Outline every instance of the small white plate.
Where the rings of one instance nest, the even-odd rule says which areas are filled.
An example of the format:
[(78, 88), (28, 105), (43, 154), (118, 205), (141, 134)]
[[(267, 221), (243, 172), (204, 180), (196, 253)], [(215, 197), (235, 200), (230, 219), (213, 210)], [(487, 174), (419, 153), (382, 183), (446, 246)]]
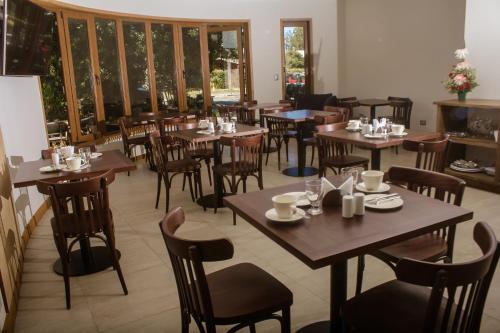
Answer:
[(382, 193), (386, 192), (390, 190), (390, 185), (389, 185), (385, 183), (381, 183), (381, 184), (377, 190), (370, 190), (366, 189), (364, 182), (363, 182), (356, 184), (356, 190), (366, 193)]
[(278, 216), (276, 210), (273, 208), (266, 211), (265, 216), (270, 220), (274, 222), (287, 223), (300, 221), (305, 215), (305, 211), (299, 208), (296, 208), (295, 212), (291, 217), (286, 219), (280, 218)]
[(382, 134), (364, 134), (364, 137), (370, 139), (384, 139), (387, 137)]
[(361, 128), (354, 128), (346, 127), (345, 129), (350, 132), (357, 132), (361, 131)]
[(409, 132), (404, 132), (400, 134), (398, 134), (391, 132), (390, 134), (389, 132), (389, 136), (394, 137), (403, 137), (409, 134), (407, 133)]
[(62, 167), (56, 168), (52, 165), (48, 165), (50, 166), (46, 166), (39, 168), (39, 171), (42, 173), (48, 173), (57, 172), (63, 169), (61, 168)]
[(95, 159), (100, 157), (104, 154), (99, 152), (98, 152), (95, 152), (91, 153), (91, 159)]
[(79, 169), (72, 170), (74, 169), (70, 169), (66, 166), (61, 169), (62, 171), (69, 172), (77, 172), (85, 169), (89, 167), (91, 165), (89, 164), (84, 164), (86, 165), (82, 165)]
[(483, 169), (481, 168), (464, 168), (458, 167), (452, 164), (450, 164), (450, 169), (461, 172), (470, 173), (478, 173), (483, 172)]
[(396, 197), (381, 201), (377, 203), (376, 201), (372, 203), (366, 202), (367, 201), (375, 199), (378, 197), (382, 196), (384, 194), (373, 194), (365, 196), (365, 207), (368, 208), (376, 210), (390, 210), (398, 208), (402, 206), (403, 206), (404, 202), (401, 198)]
[(310, 201), (307, 199), (306, 194), (305, 192), (287, 192), (289, 193), (285, 193), (285, 195), (291, 195), (295, 196), (297, 201), (296, 201), (295, 205), (298, 206), (308, 206), (310, 205)]
[(195, 133), (200, 134), (209, 135), (214, 133), (209, 130), (200, 130)]

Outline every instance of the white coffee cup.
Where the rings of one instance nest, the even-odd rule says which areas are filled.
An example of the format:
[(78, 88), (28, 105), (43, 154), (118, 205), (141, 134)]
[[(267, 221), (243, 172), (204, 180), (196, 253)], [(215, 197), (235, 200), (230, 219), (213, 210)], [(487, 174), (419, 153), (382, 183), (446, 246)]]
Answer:
[(382, 171), (372, 170), (368, 170), (361, 173), (361, 177), (364, 183), (366, 189), (370, 191), (377, 190), (380, 186), (383, 180), (384, 172)]
[(294, 195), (284, 194), (282, 195), (277, 195), (272, 197), (273, 206), (279, 218), (286, 219), (291, 217), (294, 213), (296, 209), (294, 205), (296, 203), (297, 197)]
[(208, 120), (204, 119), (201, 119), (199, 122), (199, 128), (207, 128), (208, 126), (208, 122), (209, 124)]
[(65, 159), (67, 166), (67, 168), (72, 171), (80, 169), (81, 165), (81, 157), (78, 155), (76, 155)]
[(360, 120), (349, 120), (348, 125), (348, 127), (353, 129), (357, 129), (359, 128), (361, 123)]
[(224, 132), (231, 132), (233, 129), (233, 124), (229, 122), (222, 124), (222, 128)]
[(52, 162), (52, 166), (53, 164), (54, 168), (58, 169), (60, 166), (60, 157), (58, 153), (52, 153), (51, 156)]
[(392, 124), (391, 129), (394, 134), (399, 135), (403, 134), (405, 129), (405, 125), (396, 124)]
[(214, 124), (213, 122), (209, 122), (207, 128), (209, 129), (207, 130), (213, 133), (215, 130)]
[(369, 134), (371, 133), (373, 128), (371, 124), (364, 124), (362, 127), (362, 134)]
[(60, 148), (61, 153), (64, 158), (68, 158), (72, 156), (74, 153), (74, 146), (65, 146)]

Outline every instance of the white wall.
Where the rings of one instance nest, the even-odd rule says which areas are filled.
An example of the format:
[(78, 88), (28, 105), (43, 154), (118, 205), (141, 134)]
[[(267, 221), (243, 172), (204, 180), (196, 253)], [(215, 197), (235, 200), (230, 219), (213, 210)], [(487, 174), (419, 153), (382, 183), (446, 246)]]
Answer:
[[(420, 129), (419, 120), (426, 120), (427, 126), (421, 129), (433, 130), (435, 126), (436, 111), (432, 101), (455, 98), (447, 93), (441, 83), (446, 77), (454, 62), (453, 51), (464, 46), (464, 33), (465, 0), (339, 0), (339, 17), (340, 23), (339, 32), (342, 37), (339, 44), (340, 74), (339, 83), (342, 96), (356, 96), (360, 98), (386, 98), (390, 96), (410, 97), (414, 102), (412, 117), (412, 128)], [(387, 110), (382, 114), (391, 114)]]
[(500, 12), (500, 0), (468, 0), (467, 5), (465, 31), (465, 38), (466, 46), (469, 50), (469, 60), (477, 70), (477, 79), (480, 86), (474, 89), (470, 94), (471, 97), (493, 99), (500, 99), (500, 22), (499, 18)]
[[(255, 99), (262, 101), (278, 101), (281, 97), (280, 18), (312, 18), (312, 45), (314, 56), (313, 60), (316, 92), (337, 92), (337, 23), (336, 0), (211, 0), (149, 0), (145, 1), (129, 0), (63, 0), (66, 2), (81, 6), (125, 13), (133, 13), (137, 14), (178, 18), (209, 19), (251, 19), (251, 44)], [(275, 82), (273, 76), (279, 73), (280, 79)]]
[[(47, 148), (47, 138), (38, 78), (34, 77), (0, 77), (0, 126), (3, 133), (6, 155), (10, 161), (15, 161), (19, 159), (11, 157), (20, 157), (25, 161), (30, 161), (40, 159), (40, 150)], [(25, 225), (30, 219), (33, 213), (39, 208), (43, 201), (43, 197), (34, 186), (27, 188), (13, 190), (13, 196), (18, 222), (20, 226), (20, 233), (22, 234)], [(15, 173), (15, 169), (11, 169), (11, 177), (13, 178)]]

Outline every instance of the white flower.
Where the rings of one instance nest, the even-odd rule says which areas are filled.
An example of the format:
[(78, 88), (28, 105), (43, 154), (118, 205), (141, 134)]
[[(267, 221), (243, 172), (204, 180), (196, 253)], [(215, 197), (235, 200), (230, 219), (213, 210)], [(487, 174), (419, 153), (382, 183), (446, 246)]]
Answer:
[(471, 69), (472, 67), (472, 65), (468, 62), (466, 61), (462, 61), (464, 62), (461, 62), (456, 65), (456, 69), (461, 70), (467, 69)]
[(457, 49), (454, 53), (456, 59), (461, 60), (465, 60), (468, 54), (468, 49), (466, 48), (462, 48), (464, 49)]

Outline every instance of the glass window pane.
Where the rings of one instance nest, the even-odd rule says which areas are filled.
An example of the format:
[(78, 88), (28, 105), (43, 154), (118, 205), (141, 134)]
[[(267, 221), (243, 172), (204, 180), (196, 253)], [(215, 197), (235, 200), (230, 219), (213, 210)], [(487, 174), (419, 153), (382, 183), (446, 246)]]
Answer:
[(304, 27), (284, 27), (284, 43), (285, 65), (285, 99), (294, 99), (297, 94), (303, 94), (305, 91), (305, 80), (306, 76), (305, 69), (305, 50)]
[(64, 81), (60, 47), (57, 30), (57, 21), (54, 27), (54, 32), (51, 36), (52, 40), (52, 54), (49, 60), (49, 65), (47, 75), (40, 76), (46, 121), (49, 139), (50, 143), (59, 144), (61, 140), (66, 143), (70, 140), (69, 129), (68, 114), (66, 96), (64, 88)]
[(69, 31), (73, 65), (75, 80), (75, 84), (77, 103), (77, 107), (79, 112), (81, 135), (88, 135), (96, 132), (97, 128), (96, 110), (93, 83), (93, 72), (91, 66), (87, 28), (87, 24), (86, 20), (76, 19), (69, 18), (68, 21), (68, 27)]
[(196, 27), (182, 27), (182, 36), (184, 59), (185, 75), (186, 87), (187, 103), (188, 109), (203, 109), (203, 82), (201, 60), (200, 29)]
[(116, 24), (114, 20), (100, 19), (96, 19), (95, 23), (100, 72), (101, 87), (103, 96), (105, 119), (105, 128), (106, 132), (118, 130), (118, 118), (124, 114), (124, 108), (121, 83), (121, 78), (118, 49), (117, 45)]
[(240, 102), (240, 67), (237, 30), (226, 31), (208, 32), (209, 59), (210, 79), (211, 87), (211, 93), (214, 103), (227, 104), (235, 104)]
[(176, 70), (174, 49), (173, 32), (172, 25), (168, 24), (151, 24), (155, 71), (158, 105), (159, 111), (178, 108), (177, 84), (176, 77)]
[(144, 23), (138, 22), (123, 22), (123, 28), (127, 69), (129, 91), (131, 104), (132, 114), (136, 115), (142, 112), (152, 112), (150, 93), (150, 86), (148, 74), (145, 27)]

